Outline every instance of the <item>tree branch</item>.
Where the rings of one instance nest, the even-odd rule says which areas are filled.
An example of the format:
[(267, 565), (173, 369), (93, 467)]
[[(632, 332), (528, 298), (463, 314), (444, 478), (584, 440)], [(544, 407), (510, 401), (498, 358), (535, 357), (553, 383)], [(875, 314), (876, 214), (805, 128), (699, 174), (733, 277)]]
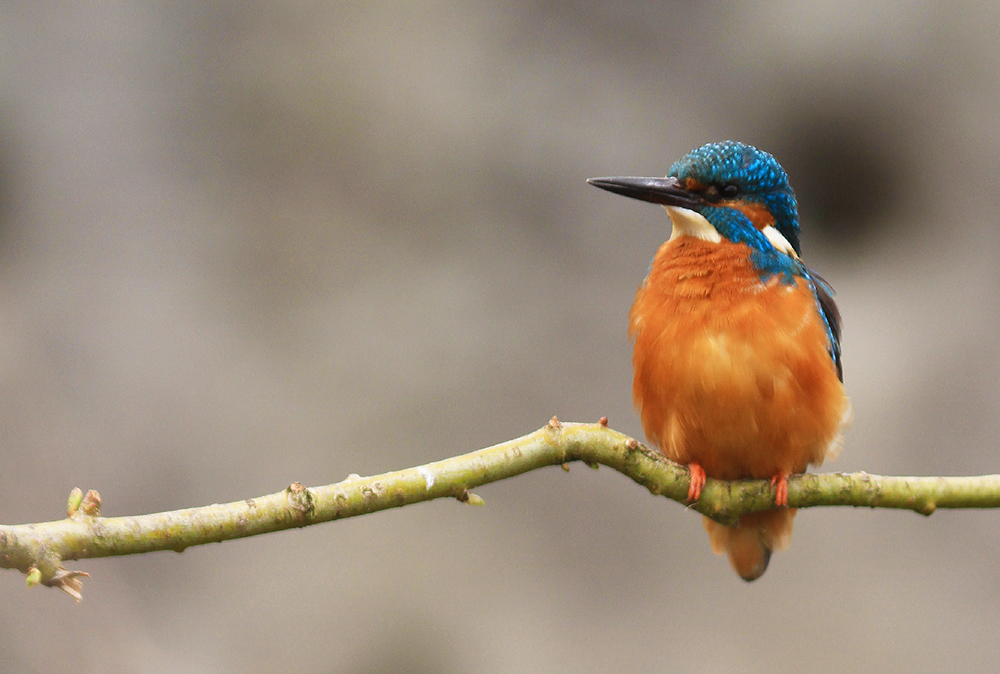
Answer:
[[(235, 502), (139, 516), (107, 518), (100, 516), (100, 497), (93, 490), (84, 497), (78, 488), (71, 493), (66, 520), (0, 527), (0, 568), (14, 568), (26, 573), (29, 586), (40, 583), (61, 588), (79, 600), (83, 573), (65, 570), (62, 561), (170, 550), (182, 551), (187, 547), (316, 524), (445, 497), (478, 506), (484, 501), (468, 490), (543, 467), (581, 461), (593, 467), (603, 464), (619, 471), (656, 494), (684, 503), (690, 478), (687, 468), (672, 462), (632, 438), (608, 428), (604, 418), (597, 424), (561, 423), (554, 418), (545, 427), (526, 436), (485, 449), (417, 467), (369, 477), (351, 476), (339, 483), (310, 489), (296, 483), (278, 493)], [(937, 508), (1000, 508), (1000, 475), (965, 477), (891, 477), (860, 474), (797, 475), (788, 480), (789, 507), (803, 507), (843, 505), (909, 509), (929, 516)], [(689, 507), (721, 522), (730, 524), (741, 514), (773, 508), (774, 492), (768, 480), (723, 481), (708, 479), (698, 503)]]

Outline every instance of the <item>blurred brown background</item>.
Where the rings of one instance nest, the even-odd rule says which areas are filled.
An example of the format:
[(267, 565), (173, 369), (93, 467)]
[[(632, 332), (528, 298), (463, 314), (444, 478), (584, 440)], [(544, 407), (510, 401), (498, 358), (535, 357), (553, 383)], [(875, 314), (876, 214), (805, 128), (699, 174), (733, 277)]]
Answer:
[[(663, 174), (676, 158), (704, 142), (734, 137), (769, 150), (784, 164), (800, 197), (805, 259), (835, 285), (845, 319), (844, 364), (856, 418), (835, 470), (928, 475), (1000, 472), (1000, 314), (997, 176), (1000, 172), (1000, 6), (995, 3), (602, 3), (99, 3), (3, 3), (0, 8), (0, 521), (17, 523), (60, 518), (71, 487), (99, 489), (107, 516), (216, 503), (277, 491), (293, 480), (313, 485), (410, 466), (479, 448), (535, 430), (552, 416), (584, 422), (606, 414), (619, 431), (642, 434), (631, 404), (626, 309), (669, 222), (662, 210), (600, 192), (583, 181), (594, 174)], [(136, 672), (613, 672), (992, 671), (1000, 651), (1000, 512), (943, 512), (926, 519), (909, 512), (826, 509), (800, 513), (792, 549), (775, 557), (762, 580), (747, 586), (710, 549), (698, 517), (607, 470), (575, 466), (567, 476), (556, 467), (479, 489), (485, 509), (441, 501), (342, 522), (188, 551), (72, 564), (92, 573), (80, 606), (53, 589), (25, 590), (22, 574), (0, 572), (0, 670)]]

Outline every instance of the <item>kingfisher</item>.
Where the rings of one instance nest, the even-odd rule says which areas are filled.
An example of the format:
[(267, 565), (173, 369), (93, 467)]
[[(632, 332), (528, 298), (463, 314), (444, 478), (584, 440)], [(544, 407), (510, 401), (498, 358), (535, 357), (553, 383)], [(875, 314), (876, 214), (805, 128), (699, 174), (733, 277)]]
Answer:
[(703, 145), (676, 161), (665, 178), (611, 177), (589, 179), (590, 184), (617, 194), (665, 206), (672, 224), (670, 238), (658, 248), (629, 314), (629, 336), (633, 341), (633, 397), (647, 439), (667, 457), (690, 470), (688, 502), (697, 502), (708, 477), (726, 480), (753, 478), (770, 480), (775, 497), (775, 509), (744, 515), (731, 527), (703, 518), (715, 554), (726, 553), (737, 575), (750, 582), (762, 576), (773, 552), (789, 546), (795, 509), (788, 508), (788, 477), (837, 454), (852, 409), (844, 390), (841, 357), (841, 320), (831, 285), (801, 262), (797, 202), (786, 173), (772, 155), (745, 143), (726, 141)]

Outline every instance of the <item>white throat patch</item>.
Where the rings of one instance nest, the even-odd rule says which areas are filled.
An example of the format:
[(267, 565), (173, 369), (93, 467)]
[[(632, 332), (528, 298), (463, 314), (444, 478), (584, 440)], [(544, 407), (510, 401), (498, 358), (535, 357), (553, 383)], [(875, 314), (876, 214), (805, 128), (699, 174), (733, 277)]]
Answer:
[(798, 259), (798, 256), (789, 241), (775, 228), (769, 225), (763, 228), (762, 232), (777, 250), (793, 258)]
[(721, 242), (722, 238), (716, 228), (700, 214), (692, 210), (675, 206), (665, 206), (672, 222), (671, 241), (681, 236), (688, 236), (715, 243)]
[[(671, 241), (681, 236), (688, 236), (714, 243), (721, 243), (722, 237), (716, 228), (700, 214), (692, 210), (675, 206), (665, 206), (672, 222)], [(796, 259), (798, 256), (789, 241), (774, 227), (769, 225), (763, 228), (761, 232), (778, 251)]]

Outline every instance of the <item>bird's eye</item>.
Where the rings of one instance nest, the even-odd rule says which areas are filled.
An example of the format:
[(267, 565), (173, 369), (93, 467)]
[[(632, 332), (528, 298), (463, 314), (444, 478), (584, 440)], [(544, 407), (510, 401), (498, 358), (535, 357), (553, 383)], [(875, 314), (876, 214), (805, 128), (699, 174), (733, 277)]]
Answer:
[(730, 183), (731, 184), (726, 184), (721, 187), (720, 192), (721, 196), (727, 199), (732, 199), (739, 195), (740, 190), (738, 186)]

